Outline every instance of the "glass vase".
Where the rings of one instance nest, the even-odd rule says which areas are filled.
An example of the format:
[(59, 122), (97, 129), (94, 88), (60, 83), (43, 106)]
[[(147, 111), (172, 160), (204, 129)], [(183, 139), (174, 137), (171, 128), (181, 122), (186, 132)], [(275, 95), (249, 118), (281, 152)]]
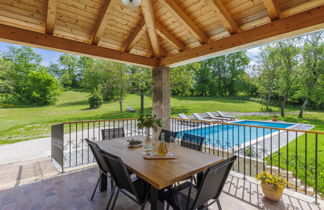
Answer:
[(150, 131), (151, 129), (150, 128), (146, 128), (146, 137), (143, 143), (144, 152), (147, 154), (151, 154), (153, 152), (153, 148), (154, 144), (153, 143), (153, 139), (151, 138)]

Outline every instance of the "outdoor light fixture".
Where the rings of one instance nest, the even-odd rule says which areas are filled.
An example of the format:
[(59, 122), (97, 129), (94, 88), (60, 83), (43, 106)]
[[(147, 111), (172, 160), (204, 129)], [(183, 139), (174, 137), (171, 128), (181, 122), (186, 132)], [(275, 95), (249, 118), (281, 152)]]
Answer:
[(136, 7), (140, 6), (141, 2), (141, 0), (122, 0), (123, 4), (127, 6), (128, 7), (132, 8), (136, 8)]

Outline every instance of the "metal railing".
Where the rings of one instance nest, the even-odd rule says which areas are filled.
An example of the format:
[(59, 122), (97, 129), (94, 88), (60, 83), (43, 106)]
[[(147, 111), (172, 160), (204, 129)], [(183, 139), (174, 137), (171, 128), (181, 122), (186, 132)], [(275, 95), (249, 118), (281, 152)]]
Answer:
[[(323, 198), (324, 188), (324, 182), (318, 180), (324, 180), (324, 165), (320, 160), (320, 156), (323, 160), (323, 151), (319, 151), (319, 141), (324, 139), (324, 133), (320, 132), (292, 129), (278, 128), (248, 125), (244, 125), (233, 123), (227, 123), (193, 120), (186, 120), (175, 118), (170, 119), (170, 130), (178, 132), (177, 138), (180, 140), (185, 133), (206, 137), (201, 151), (207, 153), (226, 158), (236, 154), (238, 158), (232, 169), (246, 176), (250, 176), (255, 177), (259, 172), (266, 171), (275, 175), (280, 175), (286, 179), (290, 184), (289, 188), (314, 197), (317, 204), (317, 198)], [(116, 120), (86, 121), (76, 122), (68, 122), (52, 126), (52, 158), (62, 171), (66, 168), (74, 167), (94, 162), (94, 159), (84, 139), (88, 139), (96, 141), (102, 141), (102, 135), (101, 130), (111, 128), (123, 128), (126, 136), (145, 135), (145, 130), (137, 128), (137, 119), (118, 119)]]
[(274, 175), (280, 175), (286, 179), (289, 183), (289, 188), (294, 190), (314, 197), (316, 204), (319, 197), (323, 199), (324, 193), (324, 182), (318, 180), (324, 180), (324, 165), (320, 160), (320, 156), (323, 160), (323, 151), (319, 151), (319, 141), (324, 139), (324, 133), (297, 129), (302, 124), (294, 124), (294, 129), (277, 128), (230, 123), (180, 119), (176, 118), (171, 118), (171, 130), (178, 132), (177, 138), (181, 139), (182, 135), (186, 133), (205, 137), (205, 141), (202, 150), (204, 152), (226, 158), (236, 154), (238, 158), (233, 167), (233, 170), (243, 174), (244, 176), (250, 176), (254, 177), (262, 171), (266, 171)]

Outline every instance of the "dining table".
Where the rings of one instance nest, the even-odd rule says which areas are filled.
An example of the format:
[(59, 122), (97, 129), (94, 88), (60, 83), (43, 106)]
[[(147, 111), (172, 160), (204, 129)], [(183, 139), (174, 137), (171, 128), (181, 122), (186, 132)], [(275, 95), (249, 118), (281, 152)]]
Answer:
[[(150, 184), (150, 194), (151, 210), (160, 210), (164, 209), (163, 191), (168, 187), (187, 178), (196, 174), (204, 172), (207, 168), (222, 161), (223, 159), (217, 156), (205, 153), (177, 145), (173, 145), (172, 152), (174, 152), (177, 158), (175, 159), (144, 159), (144, 155), (145, 155), (143, 147), (133, 148), (128, 147), (129, 145), (128, 140), (138, 140), (143, 141), (147, 137), (139, 135), (140, 136), (130, 136), (97, 142), (100, 149), (107, 152), (120, 157), (128, 169), (138, 177)], [(107, 190), (107, 178), (103, 173), (100, 182), (100, 191), (104, 191)], [(169, 150), (171, 148), (168, 142), (166, 143)]]

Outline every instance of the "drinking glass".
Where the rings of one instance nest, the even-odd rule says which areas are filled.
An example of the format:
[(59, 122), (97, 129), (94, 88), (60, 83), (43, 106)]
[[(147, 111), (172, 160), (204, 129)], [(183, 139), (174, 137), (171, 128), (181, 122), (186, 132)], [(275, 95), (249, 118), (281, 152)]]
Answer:
[(169, 145), (171, 151), (170, 154), (171, 156), (175, 156), (175, 152), (174, 151), (176, 144), (176, 138), (172, 136), (170, 136), (170, 140)]

